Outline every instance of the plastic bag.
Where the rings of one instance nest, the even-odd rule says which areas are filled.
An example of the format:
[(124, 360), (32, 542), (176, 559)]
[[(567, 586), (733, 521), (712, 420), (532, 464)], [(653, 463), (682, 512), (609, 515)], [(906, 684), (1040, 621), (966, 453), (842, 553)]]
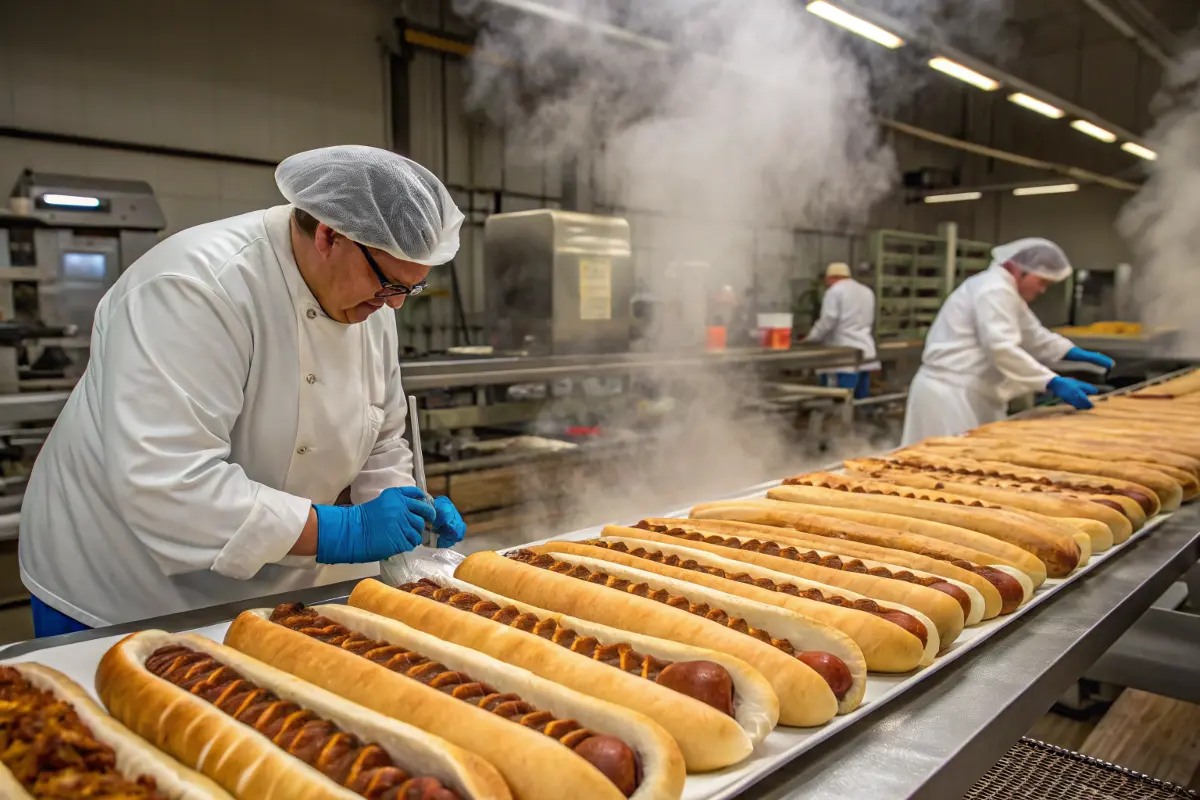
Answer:
[(455, 550), (447, 548), (428, 548), (423, 546), (380, 562), (380, 579), (388, 585), (397, 586), (427, 578), (435, 579), (452, 577), (457, 566), (465, 559), (465, 555)]

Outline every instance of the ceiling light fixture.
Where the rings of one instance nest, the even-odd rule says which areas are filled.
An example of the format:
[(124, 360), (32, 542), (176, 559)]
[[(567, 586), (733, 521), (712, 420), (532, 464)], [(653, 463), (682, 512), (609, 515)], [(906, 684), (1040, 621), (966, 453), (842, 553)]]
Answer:
[(1066, 114), (1062, 109), (1024, 93), (1018, 92), (1009, 95), (1008, 100), (1018, 105), (1042, 115), (1054, 119), (1060, 119)]
[(923, 201), (928, 204), (937, 203), (943, 203), (978, 200), (982, 197), (982, 192), (976, 191), (945, 194), (929, 195), (924, 197)]
[(903, 39), (880, 27), (847, 12), (823, 0), (815, 0), (806, 6), (806, 10), (823, 19), (890, 49), (895, 49), (904, 45)]
[(1076, 120), (1071, 123), (1071, 127), (1082, 133), (1104, 142), (1109, 143), (1116, 141), (1117, 137), (1114, 133), (1085, 120)]
[(1144, 159), (1152, 161), (1157, 160), (1158, 157), (1155, 151), (1133, 142), (1127, 142), (1121, 145), (1121, 149), (1127, 152)]
[(932, 59), (927, 64), (932, 68), (986, 91), (993, 91), (999, 88), (1000, 83), (993, 79), (949, 59), (940, 56)]
[(1068, 183), (1064, 184), (1058, 184), (1030, 186), (1014, 188), (1012, 192), (1014, 196), (1026, 196), (1070, 193), (1078, 191), (1080, 187), (1078, 183)]

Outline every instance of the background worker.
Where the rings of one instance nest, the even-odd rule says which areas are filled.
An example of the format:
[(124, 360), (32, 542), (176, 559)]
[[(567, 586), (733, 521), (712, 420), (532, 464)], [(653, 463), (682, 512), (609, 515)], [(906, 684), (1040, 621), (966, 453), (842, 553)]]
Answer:
[(1079, 410), (1093, 407), (1087, 395), (1096, 393), (1096, 387), (1082, 381), (1058, 375), (1047, 366), (1064, 360), (1089, 363), (1107, 370), (1113, 368), (1113, 360), (1107, 356), (1075, 347), (1069, 340), (1044, 328), (1028, 304), (1071, 274), (1072, 268), (1063, 250), (1047, 239), (1025, 238), (994, 248), (990, 268), (965, 280), (943, 303), (926, 338), (921, 366), (910, 387), (902, 443), (903, 447), (928, 437), (959, 434), (977, 426), (1005, 418), (1009, 401), (1019, 396), (1045, 390)]
[(823, 298), (819, 318), (803, 341), (833, 346), (855, 348), (861, 351), (863, 362), (858, 366), (819, 371), (823, 385), (853, 390), (856, 400), (869, 395), (870, 373), (880, 369), (880, 363), (876, 359), (876, 347), (873, 335), (875, 311), (875, 295), (872, 290), (854, 279), (846, 263), (836, 262), (828, 265), (824, 280), (827, 288)]

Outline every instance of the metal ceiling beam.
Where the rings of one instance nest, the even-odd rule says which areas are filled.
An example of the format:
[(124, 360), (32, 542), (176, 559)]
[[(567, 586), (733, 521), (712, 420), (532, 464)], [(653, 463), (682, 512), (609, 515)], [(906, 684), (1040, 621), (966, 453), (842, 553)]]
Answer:
[(935, 33), (918, 31), (902, 22), (871, 8), (865, 6), (858, 0), (835, 0), (837, 6), (848, 12), (884, 28), (909, 42), (919, 43), (928, 49), (971, 69), (1000, 81), (1006, 89), (1027, 94), (1056, 106), (1072, 117), (1085, 120), (1112, 132), (1124, 141), (1130, 141), (1149, 147), (1141, 135), (1132, 132), (1083, 107), (1071, 102), (983, 60), (974, 57), (948, 44)]
[(916, 138), (977, 155), (1039, 170), (1056, 173), (1083, 183), (1093, 183), (1124, 191), (1137, 193), (1142, 185), (1072, 166), (1041, 160), (959, 139), (888, 118), (878, 117), (878, 121), (885, 128)]
[[(1093, 183), (1128, 192), (1140, 191), (1140, 185), (1080, 168), (1041, 160), (970, 142), (883, 117), (876, 117), (877, 121), (885, 128), (936, 144), (981, 156), (1058, 174), (1086, 183)], [(615, 39), (661, 51), (669, 51), (675, 49), (670, 43), (617, 28), (618, 34), (613, 33), (613, 26), (595, 23), (573, 14), (547, 6), (536, 0), (491, 0), (494, 4), (607, 35)], [(940, 53), (965, 65), (1005, 80), (1008, 86), (1054, 103), (1070, 113), (1099, 125), (1128, 140), (1141, 143), (1141, 139), (1096, 115), (952, 48), (935, 43)], [(921, 41), (922, 37), (878, 13), (861, 9), (857, 2), (837, 0), (839, 6), (891, 30), (898, 35), (911, 41)]]
[(1125, 20), (1121, 14), (1102, 0), (1081, 0), (1081, 2), (1094, 12), (1124, 37), (1156, 61), (1165, 69), (1171, 64), (1171, 57), (1166, 53), (1154, 42), (1139, 32)]

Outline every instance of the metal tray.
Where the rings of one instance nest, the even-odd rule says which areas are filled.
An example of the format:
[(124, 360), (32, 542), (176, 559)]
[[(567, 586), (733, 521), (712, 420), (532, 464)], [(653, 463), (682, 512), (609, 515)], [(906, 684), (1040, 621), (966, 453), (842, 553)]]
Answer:
[[(913, 673), (898, 675), (871, 674), (864, 701), (858, 709), (816, 729), (777, 728), (755, 750), (748, 759), (733, 767), (711, 773), (688, 776), (682, 800), (724, 800), (735, 797), (754, 784), (893, 700), (907, 690), (937, 674), (1005, 628), (1111, 559), (1118, 557), (1148, 535), (1170, 515), (1163, 515), (1148, 524), (1124, 543), (1092, 558), (1088, 565), (1065, 579), (1048, 579), (1027, 604), (1010, 615), (993, 619), (964, 630), (960, 637), (929, 666)], [(96, 667), (100, 658), (121, 636), (98, 638), (41, 650), (15, 657), (13, 661), (35, 661), (63, 672), (91, 691)], [(195, 629), (196, 633), (221, 641), (229, 624), (225, 621)], [(552, 538), (559, 539), (585, 539), (599, 535), (601, 525)], [(738, 493), (728, 498), (763, 496), (766, 489), (780, 482), (773, 481)], [(660, 516), (686, 516), (686, 509), (677, 509)]]

